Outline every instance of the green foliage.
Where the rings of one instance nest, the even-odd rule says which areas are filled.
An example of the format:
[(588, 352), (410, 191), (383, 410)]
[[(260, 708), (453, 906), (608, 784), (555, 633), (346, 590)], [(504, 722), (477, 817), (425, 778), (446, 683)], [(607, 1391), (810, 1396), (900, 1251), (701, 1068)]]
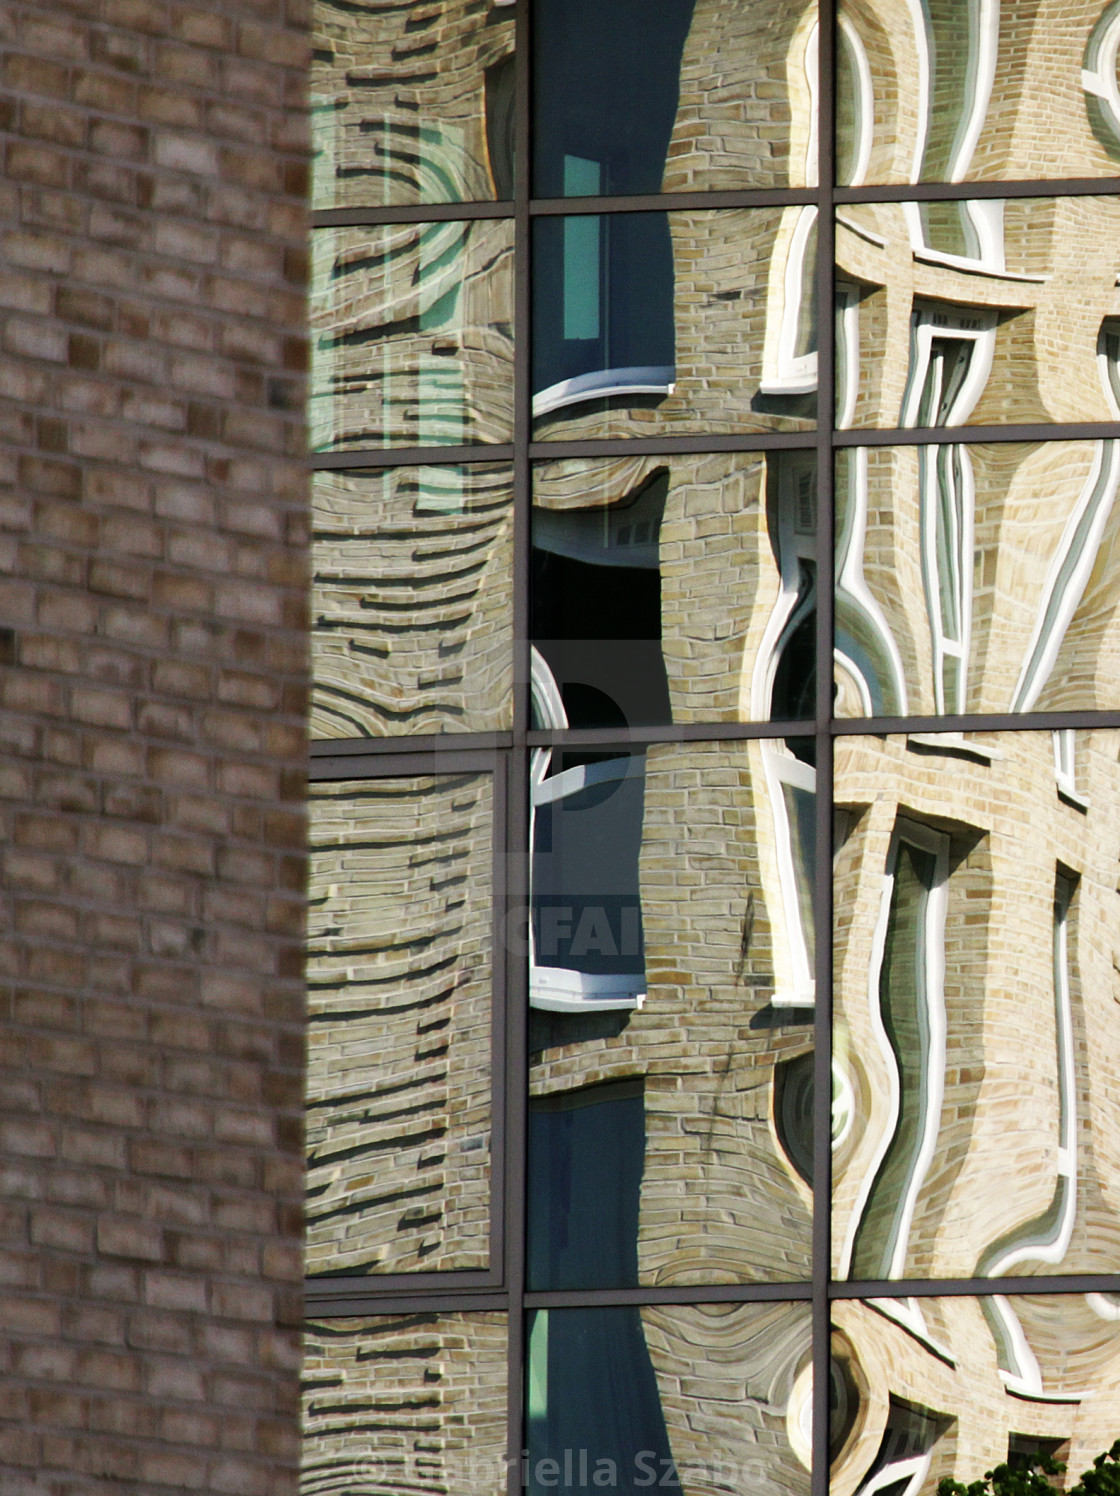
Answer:
[[(1030, 1466), (1002, 1464), (985, 1473), (983, 1479), (966, 1484), (946, 1476), (938, 1483), (938, 1496), (1063, 1496), (1061, 1489), (1046, 1477), (1063, 1475), (1067, 1466), (1046, 1455), (1040, 1455)], [(1109, 1449), (1096, 1457), (1091, 1468), (1083, 1473), (1080, 1479), (1064, 1496), (1120, 1496), (1120, 1438)]]

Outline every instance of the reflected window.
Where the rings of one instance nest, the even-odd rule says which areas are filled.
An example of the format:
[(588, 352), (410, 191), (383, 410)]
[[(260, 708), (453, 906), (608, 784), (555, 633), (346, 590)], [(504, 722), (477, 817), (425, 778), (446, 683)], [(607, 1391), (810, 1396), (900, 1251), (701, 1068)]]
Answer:
[[(921, 447), (919, 454), (919, 475), (923, 577), (931, 631), (935, 708), (939, 714), (965, 712), (972, 617), (975, 489), (971, 459), (964, 444)], [(900, 424), (910, 427), (942, 427), (963, 424), (973, 410), (990, 373), (995, 341), (995, 314), (930, 304), (917, 304), (911, 318), (911, 362)]]
[(531, 628), (536, 647), (557, 682), (568, 726), (605, 727), (657, 724), (672, 720), (668, 684), (661, 644), (660, 532), (669, 482), (668, 472), (657, 473), (618, 505), (580, 509), (533, 509), (532, 532)]
[(836, 525), (834, 659), (837, 681), (837, 715), (904, 715), (907, 710), (907, 695), (901, 655), (883, 611), (867, 586), (863, 570), (869, 496), (867, 448), (860, 448), (837, 452), (835, 493)]
[(528, 1288), (535, 1290), (635, 1287), (638, 1281), (637, 1249), (640, 1189), (645, 1159), (645, 1120), (642, 1078), (530, 1097), (528, 1176)]
[(874, 134), (874, 99), (871, 67), (863, 42), (849, 18), (840, 15), (837, 32), (836, 129), (837, 181), (848, 186), (862, 185), (867, 172)]
[[(673, 390), (675, 378), (674, 283), (673, 251), (668, 218), (664, 212), (543, 218), (535, 222), (533, 244), (533, 415), (539, 417), (592, 400), (663, 396)], [(597, 179), (598, 164), (583, 158), (566, 157), (565, 181), (588, 183)]]
[(677, 110), (682, 53), (692, 20), (693, 0), (537, 0), (533, 8), (534, 58), (534, 196), (542, 197), (660, 192), (666, 157)]
[[(994, 82), (999, 38), (1000, 0), (941, 0), (920, 6), (923, 24), (917, 28), (919, 125), (911, 181), (963, 182), (967, 177), (986, 116)], [(906, 205), (914, 251), (922, 256), (951, 264), (979, 264), (994, 272), (1004, 269), (1003, 203), (991, 200), (914, 203)]]
[[(1072, 1234), (1077, 1204), (1078, 1170), (1077, 1139), (1077, 1099), (1070, 961), (1070, 919), (1076, 884), (1075, 877), (1059, 868), (1055, 876), (1052, 934), (1052, 964), (1058, 1104), (1057, 1175), (1051, 1204), (1042, 1215), (1018, 1225), (984, 1252), (977, 1265), (977, 1276), (998, 1277), (1031, 1262), (1044, 1262), (1054, 1267), (1064, 1260)], [(1001, 1296), (992, 1299), (986, 1312), (996, 1338), (1002, 1376), (1008, 1388), (1030, 1394), (1042, 1392), (1041, 1371), (1010, 1302)]]
[[(560, 772), (552, 772), (551, 750), (536, 750), (531, 771), (531, 857), (530, 1002), (534, 1007), (562, 1012), (637, 1008), (643, 1004), (646, 991), (639, 879), (644, 791), (644, 758), (639, 755), (564, 754)], [(560, 695), (553, 686), (552, 700), (557, 703)]]
[(1090, 123), (1097, 138), (1113, 156), (1120, 147), (1120, 82), (1118, 78), (1118, 63), (1120, 59), (1120, 0), (1114, 0), (1104, 10), (1092, 32), (1084, 55), (1081, 79)]
[(1065, 527), (1049, 569), (1032, 635), (1013, 698), (1012, 711), (1029, 711), (1034, 708), (1051, 675), (1061, 647), (1095, 565), (1105, 529), (1120, 486), (1120, 441), (1096, 441), (1092, 469)]
[(859, 1488), (858, 1496), (917, 1496), (929, 1472), (935, 1443), (952, 1424), (950, 1419), (891, 1395), (885, 1431), (872, 1468)]
[(764, 397), (808, 395), (817, 389), (818, 300), (817, 295), (817, 207), (809, 206), (784, 212), (773, 255), (768, 300), (767, 332), (760, 392)]
[(866, 1173), (854, 1219), (858, 1222), (848, 1258), (847, 1275), (861, 1280), (904, 1276), (910, 1230), (918, 1194), (932, 1158), (938, 1132), (944, 1084), (946, 1027), (944, 985), (945, 941), (949, 840), (946, 834), (904, 819), (898, 823), (889, 853), (880, 916), (875, 935), (871, 1009), (872, 1028), (889, 1086), (887, 1113), (880, 1141)]

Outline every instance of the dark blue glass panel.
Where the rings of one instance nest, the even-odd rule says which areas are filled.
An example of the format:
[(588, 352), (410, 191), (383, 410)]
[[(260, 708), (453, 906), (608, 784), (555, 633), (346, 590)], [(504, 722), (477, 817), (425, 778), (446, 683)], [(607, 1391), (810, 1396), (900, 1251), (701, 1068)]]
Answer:
[(545, 197), (659, 192), (677, 107), (682, 53), (692, 20), (694, 0), (536, 0), (533, 10), (534, 66), (534, 194)]
[(635, 1079), (530, 1099), (528, 1175), (528, 1286), (534, 1290), (636, 1287), (639, 1202), (645, 1150), (643, 1081)]

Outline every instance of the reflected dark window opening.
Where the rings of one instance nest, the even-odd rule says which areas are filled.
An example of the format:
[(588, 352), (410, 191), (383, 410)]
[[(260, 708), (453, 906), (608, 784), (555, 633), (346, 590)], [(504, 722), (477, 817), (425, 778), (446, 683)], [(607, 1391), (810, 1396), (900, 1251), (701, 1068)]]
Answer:
[(629, 1496), (651, 1489), (682, 1490), (674, 1465), (657, 1381), (646, 1342), (640, 1307), (627, 1306), (595, 1309), (538, 1310), (530, 1316), (526, 1383), (527, 1489), (534, 1496), (559, 1489), (607, 1489)]
[(532, 764), (530, 971), (530, 1005), (559, 1013), (638, 1008), (644, 1003), (646, 987), (639, 876), (644, 796), (644, 755), (563, 754), (559, 771), (552, 773), (551, 751), (537, 749)]
[[(660, 192), (668, 148), (677, 110), (682, 53), (692, 20), (694, 0), (536, 0), (533, 12), (534, 70), (534, 196), (542, 197)], [(583, 163), (574, 174), (569, 163)]]
[(868, 1475), (858, 1489), (858, 1496), (917, 1496), (929, 1472), (934, 1446), (953, 1424), (952, 1419), (891, 1395), (886, 1426), (879, 1449)]
[(790, 1162), (800, 1177), (808, 1184), (812, 1185), (813, 1169), (813, 1106), (815, 1053), (810, 1050), (791, 1059), (779, 1062), (774, 1068), (774, 1122), (779, 1141)]
[[(656, 399), (672, 392), (675, 377), (674, 280), (673, 252), (668, 214), (587, 215), (538, 219), (533, 234), (533, 415), (539, 417), (592, 400), (620, 399), (629, 402)], [(593, 164), (569, 160), (570, 180), (591, 180)]]
[(570, 510), (534, 509), (531, 587), (531, 630), (536, 647), (556, 681), (568, 725), (574, 728), (620, 727), (663, 724), (672, 720), (668, 683), (661, 645), (661, 592), (659, 535), (668, 488), (668, 474), (662, 471), (617, 507)]
[[(814, 714), (816, 684), (815, 661), (816, 571), (816, 454), (793, 451), (772, 453), (767, 465), (767, 519), (771, 546), (781, 579), (780, 615), (778, 636), (772, 650), (768, 711), (761, 713), (773, 720), (811, 719)], [(790, 751), (805, 762), (813, 762), (814, 740), (800, 738), (787, 740)]]
[(944, 1091), (946, 1031), (944, 980), (945, 929), (949, 836), (909, 821), (899, 821), (888, 857), (884, 892), (890, 902), (877, 977), (878, 1002), (872, 1006), (872, 1024), (880, 1056), (891, 1073), (891, 1125), (880, 1140), (862, 1186), (848, 1276), (861, 1280), (904, 1276), (910, 1232), (918, 1194), (933, 1157)]
[(632, 1287), (638, 1284), (637, 1250), (640, 1190), (645, 1158), (645, 1124), (643, 1079), (638, 1078), (530, 1097), (529, 1109), (528, 1170), (528, 1286), (532, 1291)]

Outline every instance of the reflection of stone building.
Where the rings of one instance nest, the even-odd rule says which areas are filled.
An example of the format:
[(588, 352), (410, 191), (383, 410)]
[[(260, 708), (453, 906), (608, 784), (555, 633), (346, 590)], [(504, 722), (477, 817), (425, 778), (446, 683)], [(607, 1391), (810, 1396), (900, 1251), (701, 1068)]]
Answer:
[[(528, 1152), (528, 1291), (570, 1297), (527, 1306), (525, 1426), (538, 1453), (595, 1441), (624, 1450), (636, 1427), (679, 1462), (685, 1492), (809, 1485), (812, 1335), (805, 1306), (751, 1298), (836, 1283), (832, 1486), (844, 1496), (930, 1496), (943, 1474), (971, 1481), (998, 1461), (1058, 1450), (1078, 1472), (1117, 1431), (1117, 1299), (1091, 1286), (1119, 1264), (1114, 830), (1120, 809), (1115, 735), (1092, 725), (1033, 719), (1028, 732), (969, 733), (967, 713), (1063, 712), (1116, 706), (1119, 443), (1064, 426), (1120, 419), (1120, 307), (1109, 126), (1117, 49), (1095, 6), (855, 1), (839, 6), (837, 178), (849, 185), (895, 184), (898, 200), (683, 203), (621, 211), (626, 194), (797, 187), (815, 182), (817, 32), (809, 9), (770, 1), (649, 6), (644, 43), (617, 81), (618, 141), (594, 129), (610, 112), (577, 85), (618, 55), (608, 7), (569, 2), (567, 31), (540, 0), (532, 11), (554, 53), (537, 57), (533, 193), (550, 200), (514, 246), (509, 224), (471, 211), (511, 195), (512, 29), (506, 7), (401, 8), (384, 23), (385, 71), (363, 75), (338, 9), (322, 6), (331, 208), (440, 201), (468, 227), (342, 228), (321, 259), (321, 389), (333, 455), (392, 444), (457, 446), (447, 464), (376, 480), (388, 500), (379, 529), (362, 516), (364, 478), (328, 476), (320, 484), (319, 732), (325, 737), (446, 732), (509, 732), (513, 764), (527, 771), (530, 832), (529, 1087)], [(832, 1262), (813, 1261), (814, 1071), (826, 937), (834, 943)], [(818, 413), (818, 213), (836, 210), (836, 408)], [(483, 1264), (451, 1239), (453, 1164), (430, 1175), (443, 1217), (427, 1244), (393, 1242), (375, 1269)], [(822, 586), (815, 440), (817, 414), (835, 426), (835, 588)], [(511, 273), (518, 253), (533, 312), (529, 400), (512, 421)], [(1101, 177), (1096, 195), (968, 196), (968, 180), (1026, 180)], [(816, 699), (818, 593), (834, 591), (835, 724)], [(835, 929), (825, 930), (813, 883), (826, 793), (834, 809)], [(640, 97), (671, 32), (679, 49), (673, 118)], [(981, 1279), (988, 1292), (886, 1299), (883, 1280)], [(455, 891), (437, 898), (438, 956), (469, 966)], [(451, 1057), (469, 1065), (470, 985), (438, 1015)], [(710, 1448), (753, 1450), (763, 1467), (722, 1482), (701, 1466)], [(505, 472), (457, 447), (511, 440), (519, 494), (507, 498)], [(415, 1182), (430, 1161), (402, 1147), (381, 1165), (387, 1189)], [(536, 737), (517, 726), (508, 683), (530, 669)], [(693, 1297), (708, 1284), (746, 1300), (723, 1305), (644, 1301), (643, 1290)], [(430, 523), (412, 496), (475, 475)], [(1087, 1292), (1047, 1296), (1046, 1274), (1082, 1275)], [(464, 1387), (472, 1374), (451, 1326), (446, 1361)], [(904, 201), (916, 182), (957, 184), (942, 200)], [(532, 657), (512, 640), (515, 606), (531, 616)], [(1039, 1293), (994, 1293), (1006, 1277), (1039, 1279)], [(832, 782), (816, 777), (824, 735), (833, 735)], [(352, 1183), (346, 1162), (328, 1184), (341, 1203)], [(579, 194), (612, 198), (608, 212), (582, 213)], [(741, 439), (743, 450), (700, 451), (710, 437)], [(444, 1375), (435, 1333), (420, 1362)], [(391, 865), (414, 854), (397, 827)], [(480, 859), (481, 820), (461, 850)], [(544, 442), (582, 443), (548, 461)]]

